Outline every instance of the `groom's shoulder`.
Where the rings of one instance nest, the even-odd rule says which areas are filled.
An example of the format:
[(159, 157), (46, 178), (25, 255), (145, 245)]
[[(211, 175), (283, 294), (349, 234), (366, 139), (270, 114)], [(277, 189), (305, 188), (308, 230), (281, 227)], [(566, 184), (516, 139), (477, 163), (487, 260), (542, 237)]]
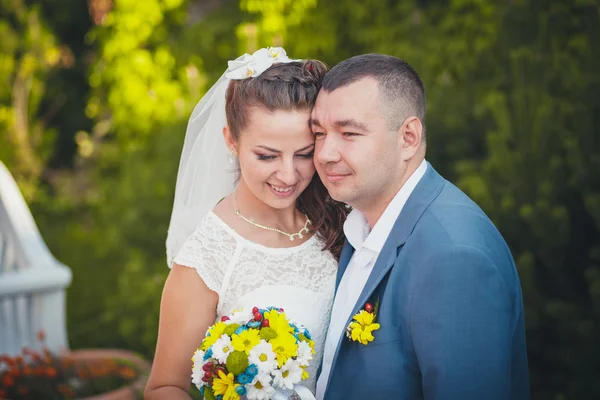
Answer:
[(505, 282), (509, 282), (512, 288), (515, 281), (516, 272), (511, 252), (506, 242), (499, 231), (481, 208), (464, 193), (450, 182), (446, 181), (444, 187), (436, 198), (429, 205), (419, 219), (405, 245), (407, 251), (403, 253), (410, 259), (409, 264), (414, 265), (427, 264), (428, 260), (451, 258), (463, 260), (463, 257), (474, 257), (479, 260), (485, 259), (494, 264)]
[(412, 238), (428, 242), (433, 241), (437, 243), (436, 247), (447, 246), (468, 245), (478, 247), (489, 247), (493, 242), (501, 247), (505, 247), (505, 242), (495, 225), (482, 209), (462, 191), (449, 181), (445, 181), (444, 187), (439, 194), (429, 205), (417, 223)]

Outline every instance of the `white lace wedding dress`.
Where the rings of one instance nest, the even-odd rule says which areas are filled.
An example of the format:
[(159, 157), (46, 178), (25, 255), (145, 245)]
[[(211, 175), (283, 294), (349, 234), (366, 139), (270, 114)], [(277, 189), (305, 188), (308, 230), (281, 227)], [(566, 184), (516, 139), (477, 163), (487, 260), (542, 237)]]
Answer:
[(321, 362), (334, 294), (337, 263), (329, 251), (322, 251), (323, 244), (315, 235), (305, 242), (297, 246), (289, 248), (273, 248), (254, 243), (240, 236), (214, 213), (210, 211), (183, 246), (175, 260), (177, 264), (194, 268), (208, 287), (219, 295), (217, 311), (217, 320), (236, 309), (245, 308), (274, 306), (283, 308), (287, 316), (293, 321), (306, 327), (309, 331), (315, 343), (316, 354), (307, 371), (311, 377), (301, 383), (314, 393), (316, 384), (316, 372)]

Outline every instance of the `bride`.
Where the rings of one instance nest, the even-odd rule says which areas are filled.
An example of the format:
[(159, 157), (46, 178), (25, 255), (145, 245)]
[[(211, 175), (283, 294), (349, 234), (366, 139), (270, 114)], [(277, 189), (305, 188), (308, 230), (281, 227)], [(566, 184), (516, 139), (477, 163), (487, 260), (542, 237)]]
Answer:
[(314, 141), (308, 121), (327, 66), (316, 60), (290, 60), (282, 48), (270, 48), (230, 61), (226, 72), (197, 105), (190, 118), (178, 174), (174, 206), (167, 241), (168, 262), (171, 269), (163, 290), (156, 355), (145, 392), (145, 399), (188, 399), (193, 352), (200, 346), (208, 327), (223, 316), (241, 308), (275, 306), (283, 308), (290, 319), (308, 328), (315, 343), (316, 354), (307, 371), (310, 377), (301, 383), (314, 393), (317, 368), (320, 364), (333, 300), (338, 258), (343, 242), (342, 225), (346, 215), (345, 206), (330, 199), (315, 170), (313, 163)]

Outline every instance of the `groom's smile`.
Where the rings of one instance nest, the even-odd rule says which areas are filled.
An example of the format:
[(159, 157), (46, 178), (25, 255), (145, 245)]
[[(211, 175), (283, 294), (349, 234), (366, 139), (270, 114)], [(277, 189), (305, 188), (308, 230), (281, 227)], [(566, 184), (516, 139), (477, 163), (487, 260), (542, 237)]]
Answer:
[(325, 174), (327, 181), (331, 182), (332, 183), (337, 183), (341, 181), (345, 178), (351, 174), (342, 174), (334, 173), (326, 171)]

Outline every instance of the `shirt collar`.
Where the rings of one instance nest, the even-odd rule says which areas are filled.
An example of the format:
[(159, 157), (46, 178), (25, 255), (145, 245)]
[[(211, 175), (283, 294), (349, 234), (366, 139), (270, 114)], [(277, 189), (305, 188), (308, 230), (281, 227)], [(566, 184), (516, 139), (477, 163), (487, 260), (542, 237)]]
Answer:
[(419, 166), (397, 193), (375, 225), (372, 230), (363, 214), (357, 209), (353, 209), (348, 216), (344, 224), (344, 232), (348, 241), (354, 249), (359, 250), (364, 247), (378, 254), (383, 247), (394, 225), (409, 197), (427, 170), (427, 163), (424, 159)]
[(368, 223), (366, 219), (363, 214), (356, 209), (353, 209), (349, 214), (343, 226), (344, 233), (348, 241), (354, 249), (360, 249), (367, 238), (370, 232), (370, 228)]

